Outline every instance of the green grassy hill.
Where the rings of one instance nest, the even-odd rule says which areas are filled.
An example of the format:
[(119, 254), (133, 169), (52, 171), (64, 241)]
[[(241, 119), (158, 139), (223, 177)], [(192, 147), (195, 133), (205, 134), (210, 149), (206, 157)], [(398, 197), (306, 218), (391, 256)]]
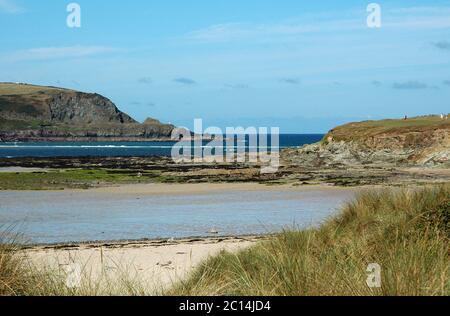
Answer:
[(334, 128), (325, 136), (324, 141), (326, 141), (331, 138), (335, 141), (359, 141), (364, 140), (381, 135), (390, 135), (394, 136), (407, 133), (426, 133), (441, 129), (446, 129), (450, 130), (450, 118), (446, 120), (442, 120), (440, 116), (434, 115), (424, 116), (405, 119), (393, 119), (374, 121), (355, 122), (347, 124)]
[(52, 93), (56, 93), (64, 91), (73, 91), (73, 90), (61, 88), (44, 86), (40, 86), (27, 84), (7, 83), (0, 83), (0, 96), (22, 95), (43, 94)]

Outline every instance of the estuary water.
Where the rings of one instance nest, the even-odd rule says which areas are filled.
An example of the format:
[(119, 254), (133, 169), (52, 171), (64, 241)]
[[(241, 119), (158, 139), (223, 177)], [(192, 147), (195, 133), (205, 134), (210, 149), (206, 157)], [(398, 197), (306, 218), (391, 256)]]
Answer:
[(298, 189), (270, 188), (259, 187), (249, 190), (234, 188), (231, 184), (230, 189), (170, 194), (170, 185), (165, 190), (168, 194), (147, 194), (143, 192), (98, 190), (80, 191), (0, 191), (0, 229), (11, 227), (24, 235), (26, 241), (33, 243), (56, 243), (107, 240), (178, 238), (197, 236), (210, 236), (211, 230), (216, 230), (219, 235), (235, 235), (262, 234), (281, 231), (286, 228), (303, 228), (319, 224), (336, 213), (342, 203), (354, 196), (354, 191), (347, 189), (321, 188)]

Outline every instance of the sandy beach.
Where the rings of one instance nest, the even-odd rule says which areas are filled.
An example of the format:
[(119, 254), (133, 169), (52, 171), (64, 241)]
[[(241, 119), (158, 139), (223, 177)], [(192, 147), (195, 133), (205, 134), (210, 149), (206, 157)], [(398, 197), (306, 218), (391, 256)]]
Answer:
[(60, 272), (64, 275), (69, 275), (77, 270), (81, 272), (82, 279), (87, 279), (94, 284), (104, 282), (125, 276), (130, 280), (137, 280), (149, 290), (157, 292), (186, 277), (196, 266), (209, 257), (213, 256), (223, 250), (236, 252), (268, 237), (248, 236), (243, 237), (202, 238), (175, 240), (163, 240), (131, 242), (98, 243), (67, 246), (38, 246), (27, 249), (23, 252), (31, 263), (41, 269), (49, 269)]

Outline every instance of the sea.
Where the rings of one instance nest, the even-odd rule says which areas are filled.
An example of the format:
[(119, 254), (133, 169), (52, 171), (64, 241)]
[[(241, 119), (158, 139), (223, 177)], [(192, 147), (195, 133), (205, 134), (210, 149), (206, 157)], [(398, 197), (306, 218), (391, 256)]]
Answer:
[[(183, 146), (173, 141), (160, 142), (148, 141), (142, 142), (0, 142), (0, 158), (39, 157), (97, 157), (140, 157), (163, 156), (170, 156), (174, 146)], [(292, 147), (298, 147), (320, 141), (324, 135), (322, 134), (281, 134), (279, 138), (279, 148), (282, 149)], [(262, 145), (253, 146), (248, 137), (239, 142), (237, 138), (231, 149), (224, 140), (222, 149), (225, 151), (237, 151), (244, 148), (247, 152), (265, 149)], [(204, 141), (202, 145), (203, 148), (210, 146), (209, 142)], [(264, 145), (270, 147), (271, 143), (269, 138), (268, 145)]]

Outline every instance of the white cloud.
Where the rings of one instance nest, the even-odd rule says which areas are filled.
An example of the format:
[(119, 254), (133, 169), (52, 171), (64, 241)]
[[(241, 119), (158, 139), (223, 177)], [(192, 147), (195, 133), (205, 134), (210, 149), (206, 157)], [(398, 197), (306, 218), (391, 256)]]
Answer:
[(243, 40), (255, 38), (266, 38), (283, 36), (286, 37), (318, 32), (330, 32), (338, 30), (347, 30), (362, 29), (364, 25), (353, 20), (340, 20), (342, 21), (319, 22), (315, 24), (311, 23), (291, 22), (284, 22), (273, 24), (232, 23), (215, 25), (199, 30), (191, 32), (186, 36), (190, 40), (201, 42), (224, 42), (236, 40)]
[(24, 12), (24, 9), (12, 0), (0, 0), (0, 12), (5, 12), (11, 14)]
[[(296, 37), (303, 34), (316, 33), (341, 32), (363, 30), (367, 29), (366, 21), (367, 13), (365, 10), (351, 11), (335, 13), (328, 13), (308, 14), (298, 18), (271, 24), (241, 23), (230, 23), (214, 25), (188, 33), (185, 37), (190, 41), (199, 42), (227, 42), (241, 40), (281, 40)], [(387, 9), (382, 8), (382, 28), (389, 29), (403, 29), (407, 30), (426, 29), (441, 29), (450, 27), (450, 7), (418, 7)]]
[(121, 50), (115, 48), (102, 46), (85, 46), (77, 45), (79, 46), (57, 47), (51, 47), (35, 48), (24, 50), (17, 51), (9, 54), (5, 56), (1, 59), (5, 59), (9, 61), (28, 61), (32, 60), (36, 61), (43, 60), (68, 59), (86, 57), (102, 54), (116, 52)]

